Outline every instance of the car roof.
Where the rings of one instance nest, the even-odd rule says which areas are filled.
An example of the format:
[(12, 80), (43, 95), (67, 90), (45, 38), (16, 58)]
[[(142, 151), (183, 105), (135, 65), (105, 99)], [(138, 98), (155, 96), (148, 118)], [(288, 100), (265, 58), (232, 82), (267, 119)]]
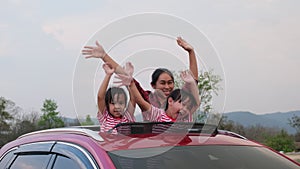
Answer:
[(157, 147), (172, 146), (193, 146), (222, 145), (233, 145), (238, 146), (236, 145), (245, 146), (262, 146), (258, 144), (251, 141), (238, 138), (226, 135), (217, 135), (213, 136), (201, 135), (189, 134), (185, 135), (179, 134), (161, 134), (157, 135), (151, 135), (143, 137), (131, 137), (121, 136), (124, 138), (120, 139), (120, 136), (114, 136), (106, 137), (107, 141), (100, 143), (103, 148), (107, 151), (112, 151), (128, 149), (149, 148)]
[(121, 123), (116, 126), (120, 135), (112, 135), (108, 133), (100, 133), (101, 137), (106, 141), (99, 143), (106, 151), (113, 151), (125, 149), (131, 149), (146, 148), (168, 146), (192, 146), (199, 145), (203, 146), (208, 145), (239, 145), (258, 146), (262, 146), (258, 144), (248, 140), (244, 137), (232, 132), (228, 131), (221, 130), (217, 130), (217, 126), (213, 125), (200, 123), (168, 122), (149, 122), (147, 123), (142, 122), (138, 123)]
[[(122, 134), (99, 133), (99, 126), (80, 126), (64, 128), (51, 129), (32, 132), (21, 136), (17, 139), (9, 144), (10, 147), (36, 142), (49, 141), (61, 141), (75, 143), (89, 149), (101, 149), (105, 151), (111, 151), (131, 149), (146, 148), (168, 146), (181, 146), (185, 145), (188, 146), (199, 145), (203, 146), (208, 145), (233, 145), (262, 146), (254, 142), (248, 140), (240, 135), (228, 131), (218, 130), (217, 131), (216, 126), (204, 124), (192, 123), (150, 123), (129, 123), (121, 124), (117, 127)], [(153, 131), (155, 127), (154, 126), (161, 128), (167, 126), (168, 128), (155, 133)], [(177, 125), (176, 132), (169, 129)], [(185, 129), (183, 130), (178, 130), (178, 126)], [(5, 145), (0, 151), (4, 151)], [(126, 129), (124, 133), (124, 128)], [(141, 133), (141, 128), (143, 129)]]

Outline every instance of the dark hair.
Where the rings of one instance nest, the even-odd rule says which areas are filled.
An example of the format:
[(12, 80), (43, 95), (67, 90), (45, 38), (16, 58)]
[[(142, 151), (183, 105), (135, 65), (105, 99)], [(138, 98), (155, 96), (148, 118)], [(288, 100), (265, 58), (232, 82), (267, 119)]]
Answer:
[(109, 103), (112, 103), (113, 101), (113, 97), (116, 95), (124, 95), (125, 97), (125, 103), (127, 103), (127, 96), (123, 88), (116, 87), (112, 87), (110, 88), (106, 91), (105, 98), (105, 105), (108, 112), (110, 113), (109, 110)]
[(173, 82), (174, 82), (174, 78), (172, 72), (169, 70), (165, 68), (157, 68), (152, 74), (152, 78), (151, 85), (155, 85), (159, 77), (162, 73), (166, 73), (171, 77)]
[(174, 90), (173, 90), (167, 98), (166, 104), (165, 107), (165, 112), (168, 108), (169, 103), (168, 105), (168, 99), (171, 98), (176, 102), (176, 101), (181, 100), (181, 90), (180, 89), (176, 89)]
[(173, 90), (167, 98), (166, 104), (165, 107), (165, 112), (168, 108), (168, 99), (171, 98), (174, 100), (175, 103), (177, 101), (180, 100), (180, 102), (186, 100), (184, 99), (190, 98), (190, 103), (191, 101), (192, 105), (196, 104), (196, 103), (195, 99), (191, 93), (181, 89), (177, 89)]

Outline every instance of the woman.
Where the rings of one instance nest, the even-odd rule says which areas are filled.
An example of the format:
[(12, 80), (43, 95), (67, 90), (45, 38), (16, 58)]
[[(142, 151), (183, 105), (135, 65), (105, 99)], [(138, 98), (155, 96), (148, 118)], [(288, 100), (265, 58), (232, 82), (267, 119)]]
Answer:
[[(136, 87), (135, 83), (131, 80), (129, 80), (133, 78), (129, 75), (117, 74), (117, 78), (121, 81), (114, 82), (121, 85), (128, 86), (128, 90), (131, 96), (133, 96), (135, 101), (139, 106), (142, 112), (144, 119), (147, 119), (148, 121), (161, 122), (169, 122), (182, 121), (186, 121), (184, 117), (188, 115), (188, 116), (192, 117), (192, 115), (196, 110), (200, 104), (199, 94), (198, 88), (190, 72), (191, 71), (184, 71), (179, 74), (181, 78), (185, 84), (185, 88), (181, 89), (175, 89), (167, 96), (166, 101), (166, 105), (164, 109), (156, 107), (148, 102), (142, 97), (140, 93)], [(131, 63), (131, 70), (134, 69)]]
[[(162, 68), (157, 68), (152, 74), (152, 80), (150, 84), (155, 91), (153, 92), (146, 90), (144, 90), (138, 82), (134, 80), (136, 87), (140, 93), (143, 98), (154, 106), (160, 108), (164, 108), (166, 97), (168, 97), (174, 89), (174, 78), (172, 73), (168, 69)], [(119, 64), (115, 61), (108, 55), (100, 44), (96, 40), (96, 46), (85, 46), (83, 50), (82, 49), (82, 54), (87, 58), (98, 58), (102, 59), (105, 63), (109, 63), (115, 70), (116, 73), (123, 73), (123, 71)], [(190, 44), (180, 37), (177, 37), (177, 44), (189, 53), (189, 68), (194, 79), (197, 83), (198, 71), (197, 62), (194, 49)], [(150, 119), (143, 119), (147, 121)]]

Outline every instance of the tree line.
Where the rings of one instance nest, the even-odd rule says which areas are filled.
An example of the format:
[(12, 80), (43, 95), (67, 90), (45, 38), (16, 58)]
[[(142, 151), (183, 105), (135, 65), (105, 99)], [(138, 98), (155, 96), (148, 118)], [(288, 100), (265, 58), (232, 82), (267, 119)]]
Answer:
[[(34, 131), (53, 128), (69, 126), (90, 125), (94, 124), (90, 116), (87, 116), (84, 122), (80, 123), (78, 120), (73, 122), (67, 121), (65, 117), (60, 116), (60, 112), (57, 111), (58, 107), (57, 103), (51, 99), (45, 99), (41, 108), (42, 113), (33, 111), (31, 112), (25, 112), (12, 101), (4, 98), (5, 97), (0, 97), (0, 147), (1, 147), (8, 142), (13, 140), (20, 136), (20, 135)], [(296, 129), (296, 134), (292, 135), (283, 129), (277, 128), (272, 128), (266, 127), (259, 125), (255, 125), (246, 127), (241, 124), (228, 120), (226, 116), (222, 117), (218, 127), (219, 129), (228, 130), (239, 134), (244, 136), (249, 139), (256, 141), (271, 147), (276, 150), (279, 151), (289, 152), (297, 150), (295, 142), (300, 142), (300, 117), (295, 115), (286, 122)]]
[(297, 130), (296, 134), (289, 134), (285, 129), (277, 128), (266, 127), (261, 125), (254, 125), (246, 127), (241, 124), (238, 123), (231, 120), (228, 120), (226, 116), (223, 116), (221, 120), (219, 125), (219, 129), (228, 130), (239, 134), (244, 136), (249, 139), (261, 143), (270, 147), (278, 151), (288, 152), (299, 151), (300, 147), (297, 147), (295, 143), (300, 141), (300, 117), (294, 115), (291, 119), (287, 119), (287, 123), (291, 126)]
[[(65, 117), (60, 116), (60, 112), (57, 110), (58, 106), (54, 99), (45, 99), (41, 108), (42, 113), (34, 111), (30, 112), (25, 112), (12, 101), (7, 99), (3, 97), (0, 97), (0, 148), (6, 143), (17, 138), (19, 136), (26, 133), (39, 130), (46, 129), (69, 126), (88, 125), (94, 124), (89, 115), (80, 123), (78, 119), (74, 122), (68, 122)], [(212, 109), (211, 102), (213, 93), (217, 93), (217, 91), (222, 88), (217, 84), (222, 80), (219, 75), (214, 75), (212, 70), (206, 72), (204, 71), (199, 74), (198, 78), (198, 82), (199, 94), (202, 100), (201, 107), (204, 111), (200, 115), (196, 115), (195, 119), (198, 119), (195, 121), (202, 121), (205, 119)], [(174, 72), (175, 78), (175, 87), (181, 88), (183, 82), (179, 76), (180, 75)]]
[(12, 101), (7, 99), (3, 97), (0, 97), (0, 147), (1, 147), (8, 142), (13, 140), (20, 136), (20, 135), (34, 131), (53, 128), (64, 127), (69, 126), (88, 125), (92, 125), (94, 124), (89, 115), (86, 117), (85, 121), (80, 124), (79, 120), (72, 122), (67, 121), (66, 118), (61, 116), (59, 111), (57, 111), (58, 107), (57, 103), (52, 99), (45, 99), (41, 108), (42, 113), (35, 111), (25, 112)]
[[(198, 77), (198, 82), (199, 94), (201, 98), (201, 112), (195, 113), (194, 120), (197, 122), (210, 122), (213, 124), (219, 124), (218, 128), (235, 132), (246, 137), (247, 138), (267, 145), (278, 151), (283, 151), (288, 152), (296, 150), (295, 142), (300, 142), (300, 117), (294, 115), (294, 116), (286, 122), (296, 129), (297, 133), (293, 135), (288, 134), (285, 130), (277, 128), (270, 128), (259, 125), (247, 127), (235, 122), (228, 120), (226, 116), (217, 115), (212, 113), (213, 108), (212, 105), (212, 100), (213, 94), (218, 95), (218, 91), (223, 89), (219, 84), (222, 80), (220, 76), (213, 74), (212, 70), (205, 72), (201, 72)], [(12, 101), (4, 98), (5, 97), (0, 97), (0, 148), (6, 143), (17, 138), (19, 136), (26, 133), (39, 130), (53, 128), (68, 126), (88, 125), (92, 125), (94, 124), (89, 115), (80, 124), (79, 120), (72, 122), (67, 121), (65, 117), (60, 116), (60, 112), (57, 111), (58, 105), (53, 99), (45, 99), (42, 106), (41, 111), (42, 113), (34, 111), (30, 112), (25, 112)], [(175, 87), (180, 88), (183, 83), (180, 79), (178, 74), (174, 72), (175, 78)]]

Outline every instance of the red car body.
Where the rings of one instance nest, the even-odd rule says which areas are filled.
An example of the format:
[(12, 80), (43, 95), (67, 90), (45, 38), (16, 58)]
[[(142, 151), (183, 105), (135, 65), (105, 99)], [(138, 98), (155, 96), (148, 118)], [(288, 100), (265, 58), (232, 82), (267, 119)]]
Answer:
[[(159, 158), (164, 158), (164, 161), (168, 161), (165, 159), (168, 155), (173, 161), (167, 165), (177, 164), (177, 168), (182, 168), (180, 163), (176, 164), (176, 161), (183, 163), (188, 160), (183, 160), (185, 155), (179, 155), (179, 153), (168, 154), (162, 156), (146, 153), (152, 151), (152, 149), (157, 150), (153, 153), (163, 154), (174, 147), (179, 148), (175, 152), (180, 152), (180, 148), (189, 148), (181, 150), (187, 152), (197, 148), (211, 148), (216, 147), (221, 148), (210, 153), (206, 153), (205, 157), (209, 157), (210, 160), (217, 162), (221, 161), (219, 156), (213, 153), (213, 152), (225, 149), (228, 147), (241, 148), (250, 148), (255, 147), (256, 150), (262, 148), (276, 158), (285, 162), (291, 168), (300, 168), (299, 164), (280, 153), (271, 149), (268, 147), (246, 139), (236, 134), (230, 132), (214, 130), (213, 133), (193, 132), (172, 132), (152, 133), (146, 132), (142, 133), (118, 134), (100, 133), (86, 129), (78, 128), (61, 128), (59, 129), (54, 129), (39, 131), (23, 135), (17, 139), (7, 144), (0, 149), (0, 165), (10, 168), (12, 162), (16, 159), (19, 153), (20, 155), (28, 153), (28, 149), (25, 153), (16, 152), (8, 161), (7, 164), (1, 164), (6, 154), (10, 152), (13, 149), (17, 149), (23, 145), (29, 145), (33, 143), (53, 142), (54, 145), (56, 142), (72, 144), (79, 146), (87, 152), (88, 152), (95, 163), (92, 168), (122, 168), (123, 164), (123, 161), (132, 161), (132, 166), (136, 166), (134, 159), (141, 161), (139, 163), (144, 163), (155, 157), (159, 162)], [(139, 159), (139, 156), (132, 158), (132, 156), (138, 154), (139, 150), (143, 150), (141, 155), (146, 157), (142, 160)], [(251, 166), (253, 164), (246, 164), (249, 162), (236, 161), (246, 168)], [(200, 153), (194, 152), (194, 156), (200, 156)], [(220, 168), (218, 167), (210, 164), (211, 168)], [(200, 169), (204, 162), (199, 163), (199, 167)], [(185, 164), (184, 168), (188, 168), (189, 164)], [(166, 168), (162, 164), (161, 168)], [(219, 166), (223, 166), (223, 164), (218, 164)], [(200, 150), (196, 152), (204, 152)], [(145, 164), (139, 164), (140, 166)]]

